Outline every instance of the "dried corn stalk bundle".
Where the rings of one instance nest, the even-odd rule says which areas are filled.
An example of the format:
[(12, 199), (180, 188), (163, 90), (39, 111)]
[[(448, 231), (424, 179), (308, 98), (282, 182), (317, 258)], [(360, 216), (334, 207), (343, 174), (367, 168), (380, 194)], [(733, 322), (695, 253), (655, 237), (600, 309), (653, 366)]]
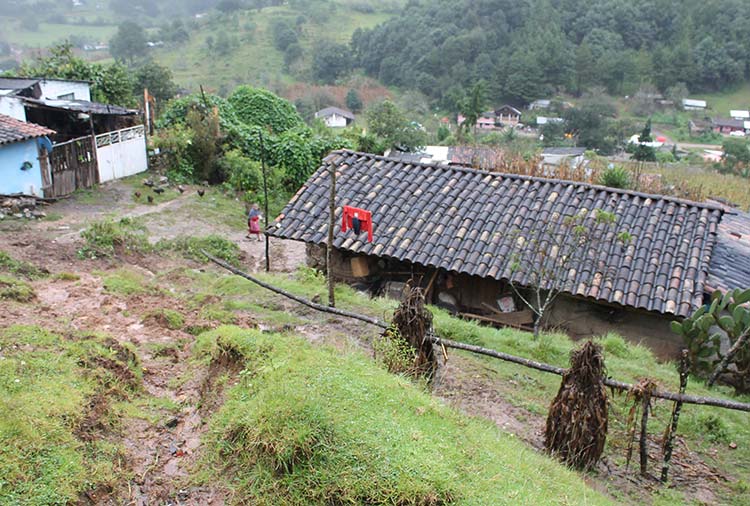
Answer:
[(571, 353), (571, 367), (564, 374), (560, 388), (550, 407), (545, 430), (545, 447), (548, 452), (567, 464), (578, 469), (590, 469), (600, 460), (605, 444), (608, 425), (608, 399), (604, 382), (606, 373), (601, 347), (589, 341)]
[(432, 313), (425, 307), (425, 301), (423, 289), (407, 285), (404, 298), (394, 314), (392, 325), (396, 327), (400, 336), (406, 340), (415, 351), (414, 364), (414, 369), (420, 373), (432, 377), (437, 367), (437, 356), (433, 349), (433, 345), (429, 335), (431, 334), (433, 317)]

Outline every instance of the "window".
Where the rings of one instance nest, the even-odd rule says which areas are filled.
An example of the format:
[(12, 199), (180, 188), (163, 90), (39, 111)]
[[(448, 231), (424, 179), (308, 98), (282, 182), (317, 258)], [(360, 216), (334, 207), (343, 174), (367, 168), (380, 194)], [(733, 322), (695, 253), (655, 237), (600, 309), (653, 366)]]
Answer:
[(75, 98), (75, 94), (73, 93), (66, 93), (68, 94), (61, 95), (56, 98), (59, 100), (74, 100)]

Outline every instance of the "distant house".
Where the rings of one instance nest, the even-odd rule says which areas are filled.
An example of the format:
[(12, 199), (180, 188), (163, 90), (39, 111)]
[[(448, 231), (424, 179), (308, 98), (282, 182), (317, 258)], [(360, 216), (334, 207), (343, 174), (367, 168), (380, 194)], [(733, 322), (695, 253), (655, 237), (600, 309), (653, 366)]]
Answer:
[(694, 136), (701, 135), (703, 134), (712, 131), (713, 127), (712, 123), (710, 121), (697, 119), (693, 119), (688, 122), (689, 135)]
[(505, 151), (496, 148), (475, 146), (425, 146), (419, 152), (409, 153), (394, 151), (386, 152), (386, 156), (392, 159), (409, 162), (425, 163), (480, 168), (486, 170), (495, 170), (504, 163)]
[(543, 164), (550, 166), (559, 166), (565, 163), (572, 167), (576, 167), (582, 164), (585, 159), (585, 148), (579, 147), (548, 147), (543, 150), (541, 155)]
[(713, 131), (718, 133), (725, 134), (730, 134), (733, 132), (745, 132), (746, 128), (746, 121), (739, 119), (730, 119), (716, 118), (712, 120), (712, 125)]
[(746, 110), (731, 110), (730, 112), (730, 116), (732, 119), (741, 120), (750, 120), (750, 111)]
[[(590, 261), (579, 259), (566, 270), (564, 287), (546, 323), (563, 328), (576, 337), (602, 335), (611, 330), (649, 344), (664, 356), (678, 351), (685, 343), (668, 328), (674, 318), (687, 316), (703, 304), (709, 275), (717, 285), (747, 286), (750, 279), (729, 277), (720, 271), (712, 272), (713, 252), (724, 210), (714, 205), (576, 182), (483, 171), (469, 168), (405, 161), (350, 151), (331, 152), (285, 208), (268, 234), (281, 238), (306, 242), (310, 265), (320, 267), (328, 234), (328, 200), (331, 165), (339, 169), (332, 263), (332, 273), (341, 279), (377, 284), (410, 280), (425, 288), (427, 302), (439, 304), (450, 300), (455, 311), (524, 324), (523, 303), (510, 286), (511, 280), (521, 292), (534, 284), (530, 274), (517, 270), (517, 254), (538, 255), (531, 249), (518, 253), (517, 229), (529, 243), (544, 235), (549, 226), (562, 225), (568, 217), (587, 210), (599, 209), (617, 214), (617, 227), (632, 232), (632, 239), (625, 245), (612, 236)], [(373, 239), (340, 230), (342, 209), (345, 204), (372, 211)]]
[(496, 120), (503, 124), (515, 125), (519, 123), (521, 119), (522, 112), (514, 107), (506, 104), (502, 106), (494, 111)]
[(0, 95), (13, 95), (31, 98), (81, 100), (91, 101), (90, 86), (88, 82), (79, 80), (34, 78), (0, 77)]
[(530, 110), (541, 109), (548, 109), (551, 105), (552, 100), (546, 99), (539, 99), (532, 102), (528, 105), (528, 109)]
[(0, 194), (14, 194), (18, 193), (28, 195), (43, 196), (43, 188), (49, 184), (50, 174), (46, 155), (52, 148), (52, 144), (48, 137), (55, 132), (37, 124), (24, 122), (6, 115), (0, 115)]
[(349, 111), (334, 107), (328, 107), (315, 112), (315, 118), (321, 118), (328, 127), (337, 128), (345, 127), (354, 122), (355, 118), (354, 114)]
[(558, 123), (562, 123), (564, 122), (563, 118), (557, 117), (553, 117), (537, 116), (536, 120), (536, 124), (539, 126), (543, 126), (547, 124)]
[[(513, 126), (518, 124), (522, 115), (521, 111), (509, 105), (503, 105), (500, 108), (482, 113), (476, 122), (476, 128), (480, 130), (489, 130), (500, 129), (508, 125)], [(457, 123), (460, 127), (466, 120), (466, 117), (460, 113), (457, 118)]]
[(689, 99), (687, 98), (682, 100), (684, 110), (705, 110), (707, 107), (707, 102), (703, 100)]

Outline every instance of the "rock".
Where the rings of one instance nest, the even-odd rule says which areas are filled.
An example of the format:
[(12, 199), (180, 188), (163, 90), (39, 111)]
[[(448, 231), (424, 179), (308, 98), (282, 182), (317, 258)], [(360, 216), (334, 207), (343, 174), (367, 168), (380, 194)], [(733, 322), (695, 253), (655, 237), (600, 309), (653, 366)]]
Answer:
[(159, 183), (163, 185), (168, 183), (168, 177), (164, 176), (161, 176), (159, 179)]
[(42, 211), (35, 211), (31, 212), (31, 214), (33, 217), (39, 219), (46, 218), (46, 213)]

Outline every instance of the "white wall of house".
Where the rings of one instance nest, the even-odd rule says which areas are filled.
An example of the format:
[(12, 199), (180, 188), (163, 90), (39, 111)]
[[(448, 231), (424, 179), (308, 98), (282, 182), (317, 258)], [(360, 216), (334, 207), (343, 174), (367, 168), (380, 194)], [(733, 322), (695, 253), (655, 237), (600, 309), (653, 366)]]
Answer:
[(57, 99), (80, 100), (91, 101), (90, 87), (88, 83), (71, 81), (55, 80), (40, 80), (40, 86), (43, 98), (50, 99)]
[(347, 118), (343, 116), (334, 113), (331, 115), (324, 118), (324, 121), (327, 126), (336, 128), (339, 127), (347, 127)]
[(26, 122), (26, 117), (24, 105), (21, 99), (13, 96), (0, 96), (0, 114), (6, 115), (22, 121)]
[(116, 131), (96, 136), (96, 151), (100, 182), (104, 182), (125, 177), (146, 171), (148, 167), (145, 132), (144, 125)]

